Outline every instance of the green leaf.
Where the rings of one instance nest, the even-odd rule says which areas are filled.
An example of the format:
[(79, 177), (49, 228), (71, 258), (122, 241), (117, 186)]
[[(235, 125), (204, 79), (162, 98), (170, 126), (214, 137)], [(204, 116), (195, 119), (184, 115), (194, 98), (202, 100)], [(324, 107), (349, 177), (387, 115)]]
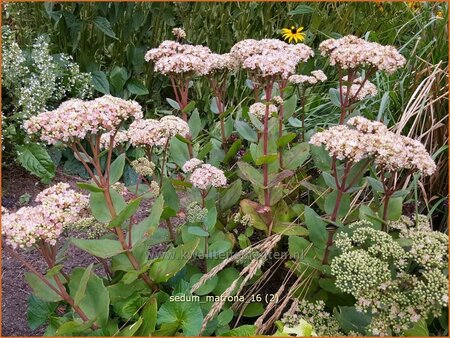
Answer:
[(143, 321), (141, 316), (136, 322), (132, 324), (127, 326), (119, 332), (118, 336), (123, 336), (128, 337), (132, 336), (138, 331), (141, 326)]
[(203, 314), (199, 303), (189, 302), (170, 302), (170, 301), (163, 304), (160, 308), (158, 312), (158, 324), (177, 324), (178, 328), (182, 330), (184, 336), (197, 336), (200, 332), (202, 325), (203, 318)]
[(155, 331), (157, 320), (157, 298), (152, 296), (143, 308), (142, 313), (143, 322), (138, 332), (137, 336), (149, 336)]
[[(337, 190), (334, 190), (330, 193), (329, 193), (325, 200), (325, 203), (324, 208), (326, 213), (330, 215), (333, 213), (336, 203), (338, 192)], [(343, 194), (341, 198), (341, 200), (337, 214), (338, 217), (343, 217), (347, 214), (350, 209), (351, 202), (349, 194)]]
[(312, 251), (312, 243), (307, 240), (304, 238), (296, 236), (290, 236), (288, 242), (288, 248), (290, 257), (295, 259), (297, 260), (301, 260), (306, 254), (308, 252)]
[[(190, 101), (182, 110), (182, 112), (188, 114), (190, 113), (195, 109), (196, 103), (195, 101)], [(198, 111), (197, 112), (198, 114)]]
[(192, 142), (186, 138), (178, 134), (174, 136), (176, 137), (176, 138), (182, 142), (186, 144), (192, 144)]
[(232, 309), (226, 309), (228, 310), (224, 310), (217, 316), (218, 324), (219, 326), (223, 326), (228, 324), (229, 323), (230, 323), (234, 316), (234, 313)]
[[(205, 295), (206, 295), (212, 292), (216, 287), (219, 279), (218, 276), (213, 276), (213, 277), (209, 279), (199, 288), (194, 292), (200, 296)], [(192, 286), (198, 282), (203, 275), (202, 273), (198, 273), (191, 276), (190, 281), (190, 285)]]
[(130, 79), (126, 84), (126, 87), (127, 89), (130, 93), (138, 96), (150, 94), (148, 90), (143, 83), (141, 83), (138, 79), (132, 78), (134, 79)]
[(287, 169), (294, 170), (301, 166), (309, 157), (310, 154), (309, 151), (310, 148), (308, 143), (305, 142), (303, 143), (298, 144), (289, 150), (285, 152), (283, 159), (284, 164), (284, 168)]
[(45, 148), (37, 144), (33, 143), (27, 143), (29, 144), (20, 145), (16, 146), (18, 154), (18, 159), (22, 166), (29, 171), (40, 178), (45, 182), (49, 182), (53, 178), (55, 174), (55, 166), (50, 156)]
[(85, 297), (85, 293), (88, 281), (92, 270), (93, 264), (92, 262), (84, 271), (79, 283), (77, 286), (78, 288), (75, 293), (74, 297), (74, 303), (75, 305), (79, 305), (81, 300)]
[(313, 13), (315, 9), (310, 6), (304, 4), (300, 4), (293, 10), (288, 12), (288, 15), (292, 16), (295, 15), (306, 14)]
[(178, 332), (180, 324), (177, 322), (173, 322), (175, 323), (166, 324), (168, 323), (163, 323), (160, 328), (156, 331), (154, 332), (152, 336), (156, 336), (171, 337), (173, 336)]
[(74, 245), (83, 250), (95, 256), (102, 258), (109, 258), (119, 254), (120, 253), (125, 251), (118, 240), (102, 239), (91, 240), (83, 239), (78, 239), (72, 238), (71, 241)]
[(222, 334), (222, 336), (227, 336), (246, 337), (255, 336), (256, 334), (257, 327), (253, 325), (243, 325), (236, 328)]
[(330, 171), (331, 169), (331, 158), (329, 154), (325, 149), (324, 147), (311, 146), (310, 148), (311, 156), (314, 162), (314, 165), (319, 169), (323, 171)]
[[(399, 219), (402, 214), (403, 201), (403, 197), (397, 197), (393, 198), (390, 198), (388, 203), (388, 207), (387, 220), (395, 220)], [(384, 212), (384, 205), (381, 205), (380, 210), (379, 208), (378, 214), (379, 214), (381, 218)]]
[(110, 167), (110, 174), (109, 181), (111, 185), (119, 181), (120, 178), (122, 177), (125, 165), (126, 158), (124, 153), (120, 155), (112, 162), (112, 163)]
[[(202, 129), (201, 121), (198, 110), (196, 108), (192, 113), (189, 119), (188, 123), (191, 137), (194, 139), (197, 137)], [(194, 104), (195, 106), (195, 101)]]
[(287, 145), (288, 144), (293, 140), (294, 140), (297, 135), (296, 133), (287, 133), (279, 138), (276, 143), (278, 148), (281, 148)]
[(208, 258), (213, 258), (213, 259), (217, 258), (221, 258), (221, 255), (226, 252), (232, 248), (232, 244), (230, 241), (226, 240), (215, 240), (209, 247), (208, 254)]
[(330, 88), (329, 91), (329, 96), (332, 104), (337, 107), (341, 107), (340, 96), (339, 90), (335, 88)]
[(317, 248), (321, 249), (326, 247), (328, 233), (326, 229), (326, 222), (322, 221), (315, 211), (311, 208), (305, 205), (304, 217), (305, 215), (305, 223), (308, 229), (310, 238), (313, 243)]
[(260, 230), (267, 231), (267, 225), (261, 215), (257, 212), (257, 208), (259, 207), (259, 204), (250, 200), (246, 199), (242, 199), (240, 203), (241, 210), (243, 214), (249, 216), (252, 220), (252, 226), (255, 228)]
[[(233, 267), (229, 267), (224, 269), (217, 274), (218, 280), (217, 286), (216, 287), (212, 292), (214, 295), (219, 296), (223, 294), (227, 288), (231, 286), (231, 285), (236, 279), (240, 278), (239, 271)], [(235, 295), (239, 286), (239, 282), (236, 288), (236, 289), (232, 291), (231, 295)]]
[(240, 161), (237, 163), (240, 170), (245, 179), (249, 181), (255, 186), (259, 188), (263, 188), (263, 177), (259, 170), (253, 167), (249, 164), (245, 162)]
[(278, 158), (278, 154), (269, 154), (258, 157), (255, 161), (255, 164), (258, 165), (269, 164), (275, 162)]
[(296, 110), (297, 106), (297, 103), (298, 99), (296, 94), (292, 95), (284, 102), (284, 120), (288, 120), (292, 117)]
[(202, 227), (196, 226), (189, 226), (187, 231), (191, 234), (202, 237), (208, 237), (209, 235), (209, 233), (201, 228)]
[(175, 275), (179, 271), (184, 267), (189, 260), (193, 254), (199, 243), (199, 239), (182, 245), (180, 245), (176, 248), (172, 248), (166, 251), (164, 255), (156, 260), (152, 265), (149, 271), (149, 273), (153, 280), (157, 283), (165, 282)]
[(245, 317), (256, 317), (261, 315), (264, 311), (265, 310), (262, 304), (258, 302), (252, 302), (254, 303), (250, 303), (246, 306), (242, 315)]
[(166, 98), (166, 100), (172, 108), (177, 109), (175, 110), (180, 110), (180, 108), (179, 104), (175, 101), (169, 98)]
[(92, 78), (92, 82), (95, 89), (96, 90), (101, 93), (106, 94), (110, 94), (110, 88), (108, 80), (106, 74), (102, 71), (93, 71), (92, 73), (91, 71)]
[(358, 332), (363, 335), (366, 333), (366, 328), (370, 323), (372, 319), (369, 314), (357, 311), (354, 307), (346, 306), (339, 306), (339, 311), (335, 307), (333, 313), (335, 317), (344, 331), (348, 333), (350, 331)]
[(230, 160), (234, 159), (237, 153), (240, 149), (242, 144), (242, 141), (239, 139), (233, 143), (226, 154), (224, 159), (223, 162), (227, 164)]
[(278, 233), (282, 234), (286, 236), (307, 236), (309, 233), (307, 229), (306, 228), (299, 225), (294, 225), (293, 226), (291, 222), (284, 222), (287, 224), (283, 224), (277, 223), (277, 224), (273, 226), (272, 230), (274, 233)]
[(55, 336), (85, 336), (88, 330), (89, 332), (90, 330), (91, 325), (92, 327), (93, 321), (91, 320), (87, 322), (77, 321), (69, 321), (64, 323), (60, 326), (58, 328), (55, 333)]
[[(103, 192), (91, 192), (90, 199), (90, 206), (92, 214), (99, 222), (106, 223), (110, 222), (112, 218), (107, 204)], [(114, 208), (116, 213), (120, 213), (126, 206), (124, 199), (116, 190), (110, 188), (110, 193)]]
[(327, 172), (322, 172), (322, 177), (323, 177), (325, 182), (327, 186), (335, 190), (337, 189), (335, 178), (329, 173)]
[(114, 66), (110, 73), (110, 83), (118, 92), (122, 91), (128, 79), (128, 73), (126, 68), (122, 67)]
[(115, 34), (111, 27), (111, 25), (109, 21), (104, 17), (99, 16), (93, 19), (93, 21), (94, 25), (99, 29), (106, 35), (112, 38), (117, 39)]
[(159, 195), (157, 199), (154, 202), (149, 216), (139, 223), (133, 226), (132, 231), (132, 241), (133, 247), (139, 243), (144, 240), (148, 237), (150, 237), (157, 228), (160, 222), (161, 215), (163, 211), (164, 199), (163, 195)]
[(87, 183), (78, 182), (76, 183), (79, 188), (93, 192), (103, 192), (104, 190), (104, 189), (99, 187), (95, 184), (91, 184)]
[(290, 170), (283, 170), (283, 171), (275, 175), (275, 177), (269, 181), (268, 186), (270, 188), (277, 185), (287, 178), (293, 176), (294, 174), (295, 173)]
[(139, 207), (140, 204), (142, 200), (142, 196), (133, 200), (129, 203), (127, 205), (109, 224), (108, 227), (113, 228), (117, 227), (121, 227), (124, 222), (132, 216), (133, 216), (136, 211)]
[(236, 130), (242, 138), (251, 142), (255, 142), (256, 143), (258, 141), (257, 134), (255, 130), (251, 128), (249, 124), (243, 121), (235, 121), (235, 126)]
[[(109, 318), (109, 309), (110, 301), (108, 292), (101, 278), (91, 272), (88, 279), (85, 291), (85, 295), (80, 302), (79, 306), (89, 319), (93, 320), (101, 326), (106, 325)], [(85, 272), (85, 270), (81, 268), (75, 268), (72, 273), (69, 284), (70, 295), (73, 297), (78, 292), (80, 284)]]
[(220, 198), (218, 203), (220, 211), (223, 212), (228, 210), (234, 206), (240, 200), (242, 193), (242, 181), (239, 179), (237, 179), (225, 189), (220, 193)]
[(415, 323), (413, 327), (403, 332), (404, 337), (405, 336), (416, 337), (422, 337), (429, 336), (429, 332), (426, 320), (422, 319)]
[[(62, 297), (54, 291), (46, 284), (42, 281), (34, 274), (30, 272), (25, 272), (25, 279), (33, 290), (33, 294), (44, 301), (50, 302), (54, 302), (61, 301)], [(58, 288), (56, 282), (52, 279), (46, 277), (50, 284), (52, 284), (57, 290)]]
[(27, 313), (27, 319), (29, 327), (33, 330), (45, 324), (49, 319), (49, 318), (54, 312), (57, 307), (57, 303), (52, 303), (44, 301), (32, 294), (29, 298), (28, 302)]

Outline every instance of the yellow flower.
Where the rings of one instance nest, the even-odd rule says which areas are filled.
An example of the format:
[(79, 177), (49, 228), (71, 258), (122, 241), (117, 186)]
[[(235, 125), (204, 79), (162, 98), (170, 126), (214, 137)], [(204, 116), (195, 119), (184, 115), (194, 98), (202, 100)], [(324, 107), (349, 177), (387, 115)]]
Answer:
[(443, 12), (444, 11), (440, 10), (438, 11), (437, 11), (435, 15), (437, 17), (435, 18), (442, 19), (443, 17)]
[(282, 31), (282, 38), (290, 43), (291, 43), (294, 39), (295, 43), (304, 41), (305, 37), (305, 33), (302, 33), (303, 27), (299, 27), (291, 26), (291, 28), (283, 28)]
[(417, 12), (421, 7), (421, 3), (419, 2), (407, 2), (407, 5), (410, 10), (414, 12)]

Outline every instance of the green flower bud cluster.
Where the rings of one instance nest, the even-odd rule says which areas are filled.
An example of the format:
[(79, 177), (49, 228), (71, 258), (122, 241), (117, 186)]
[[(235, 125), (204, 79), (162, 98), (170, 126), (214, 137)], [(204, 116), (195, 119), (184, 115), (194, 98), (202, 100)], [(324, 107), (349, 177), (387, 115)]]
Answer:
[(197, 202), (193, 202), (187, 206), (187, 218), (188, 222), (193, 223), (200, 223), (204, 222), (205, 217), (206, 218), (208, 211), (206, 208), (202, 208)]

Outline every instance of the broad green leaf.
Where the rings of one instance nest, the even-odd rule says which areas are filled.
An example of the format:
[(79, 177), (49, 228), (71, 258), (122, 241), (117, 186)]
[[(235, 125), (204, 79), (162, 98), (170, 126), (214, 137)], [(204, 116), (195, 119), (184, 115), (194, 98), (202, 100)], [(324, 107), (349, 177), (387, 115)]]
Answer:
[[(196, 103), (195, 101), (191, 101), (182, 109), (182, 113), (183, 112), (187, 114), (189, 114), (195, 109)], [(198, 111), (197, 112), (198, 114)]]
[(178, 329), (177, 330), (181, 329), (184, 336), (197, 336), (200, 332), (202, 325), (203, 318), (203, 314), (200, 307), (200, 304), (192, 302), (169, 302), (163, 303), (158, 312), (158, 324), (177, 324)]
[(79, 283), (77, 286), (78, 289), (75, 291), (74, 300), (75, 305), (79, 305), (81, 300), (85, 297), (86, 293), (87, 282), (88, 282), (93, 266), (93, 263), (91, 263), (84, 271)]
[(307, 252), (311, 252), (312, 250), (312, 243), (307, 240), (304, 238), (296, 236), (290, 236), (288, 242), (288, 249), (290, 257), (295, 259), (296, 260), (300, 260), (305, 256)]
[(123, 90), (125, 84), (128, 79), (128, 73), (125, 67), (114, 66), (110, 73), (110, 84), (119, 92)]
[(223, 162), (225, 163), (229, 163), (230, 160), (234, 159), (237, 153), (241, 147), (242, 143), (243, 142), (239, 139), (235, 141), (234, 142), (231, 146), (226, 154), (224, 159)]
[(256, 334), (257, 327), (253, 325), (243, 325), (222, 334), (222, 336), (227, 336), (246, 337), (255, 336)]
[[(106, 325), (109, 318), (109, 309), (110, 301), (108, 292), (101, 278), (91, 272), (85, 290), (85, 297), (82, 298), (79, 306), (89, 319), (93, 320), (101, 326)], [(78, 292), (80, 284), (84, 274), (85, 270), (81, 268), (75, 268), (72, 273), (69, 284), (69, 290), (72, 297)]]
[(228, 310), (224, 310), (217, 316), (218, 324), (219, 326), (223, 326), (228, 324), (229, 323), (230, 323), (234, 316), (234, 313), (232, 309), (226, 309)]
[[(218, 276), (213, 276), (213, 277), (209, 279), (199, 288), (195, 291), (196, 294), (201, 295), (206, 295), (210, 293), (216, 288), (218, 281)], [(199, 273), (191, 276), (190, 281), (190, 285), (192, 286), (198, 282), (203, 275), (203, 274)]]
[(311, 156), (314, 162), (314, 165), (320, 170), (329, 172), (331, 169), (331, 158), (329, 154), (325, 149), (324, 147), (319, 147), (312, 145), (310, 148)]
[(177, 109), (175, 110), (180, 110), (180, 108), (179, 104), (175, 101), (169, 98), (166, 98), (166, 100), (172, 108)]
[(326, 223), (322, 220), (320, 218), (314, 210), (307, 206), (305, 206), (305, 210), (304, 214), (305, 218), (305, 223), (307, 227), (309, 232), (309, 236), (311, 240), (316, 247), (321, 249), (326, 247), (327, 237), (328, 237), (328, 233), (326, 229)]
[(306, 228), (299, 225), (294, 225), (293, 226), (291, 222), (285, 222), (285, 224), (282, 224), (282, 222), (277, 222), (277, 224), (273, 226), (272, 231), (274, 232), (272, 233), (277, 233), (282, 234), (286, 236), (308, 236), (309, 232)]
[(109, 258), (119, 254), (120, 253), (125, 251), (118, 240), (102, 239), (91, 240), (83, 239), (78, 239), (72, 238), (71, 241), (74, 245), (83, 250), (95, 256), (102, 258)]
[(59, 327), (55, 332), (55, 336), (85, 336), (90, 330), (91, 332), (90, 328), (94, 322), (91, 320), (87, 322), (84, 322), (80, 320), (81, 321), (70, 321), (66, 322)]
[(261, 315), (264, 311), (265, 310), (264, 307), (261, 303), (257, 302), (251, 302), (253, 303), (246, 304), (244, 311), (242, 315), (245, 317), (256, 317)]
[[(214, 295), (218, 296), (222, 295), (225, 291), (236, 279), (240, 278), (239, 275), (239, 271), (233, 267), (229, 267), (224, 269), (217, 274), (218, 278), (218, 282), (216, 287), (215, 288), (212, 292)], [(230, 294), (234, 296), (239, 288), (240, 283), (239, 282), (235, 290)]]
[(165, 254), (154, 262), (150, 268), (149, 273), (152, 279), (157, 283), (165, 282), (175, 275), (179, 271), (184, 267), (191, 257), (198, 245), (199, 241), (198, 239), (182, 245), (180, 245), (176, 248), (172, 248), (165, 252)]
[(57, 303), (52, 303), (44, 301), (32, 294), (29, 298), (28, 302), (27, 313), (27, 319), (29, 327), (33, 330), (43, 325), (48, 321), (50, 316), (54, 314), (54, 312), (57, 307)]
[(104, 190), (104, 189), (99, 187), (95, 184), (91, 184), (87, 183), (77, 182), (77, 186), (82, 189), (87, 190), (91, 192), (103, 192)]
[(121, 227), (124, 222), (132, 216), (133, 216), (139, 207), (140, 204), (142, 200), (142, 197), (133, 200), (129, 202), (125, 208), (109, 223), (108, 227), (113, 228), (117, 227)]
[(354, 307), (346, 306), (339, 306), (338, 308), (334, 308), (333, 314), (337, 320), (344, 331), (348, 333), (350, 331), (357, 332), (363, 335), (366, 333), (366, 328), (370, 323), (372, 319), (369, 314), (357, 311)]
[(163, 195), (159, 195), (157, 199), (154, 202), (151, 209), (150, 215), (138, 224), (133, 225), (132, 232), (132, 242), (133, 246), (135, 246), (146, 238), (150, 237), (156, 230), (160, 222), (161, 215), (163, 211), (164, 203), (164, 199)]
[[(338, 190), (333, 190), (332, 192), (328, 194), (325, 200), (325, 206), (324, 204), (325, 211), (328, 215), (332, 214), (336, 205), (337, 198), (338, 194)], [(350, 209), (351, 202), (349, 194), (344, 193), (342, 195), (337, 214), (338, 217), (343, 217), (347, 214)]]
[(156, 328), (157, 318), (157, 301), (156, 297), (151, 297), (143, 308), (142, 313), (143, 322), (138, 332), (138, 336), (150, 336), (154, 332)]
[(124, 153), (120, 155), (111, 163), (110, 172), (109, 182), (111, 185), (119, 181), (123, 174), (125, 165), (126, 158)]
[(141, 83), (138, 79), (132, 78), (134, 79), (130, 79), (126, 84), (126, 87), (128, 91), (132, 94), (139, 96), (150, 94), (148, 90), (143, 83)]
[(255, 164), (258, 165), (269, 164), (275, 162), (278, 158), (278, 154), (269, 154), (258, 157), (255, 161)]
[(226, 240), (216, 240), (209, 246), (208, 253), (208, 258), (221, 258), (222, 253), (223, 254), (232, 248), (232, 244), (230, 241)]
[(297, 106), (297, 102), (298, 100), (297, 95), (293, 94), (295, 95), (291, 95), (288, 99), (284, 101), (284, 116), (283, 116), (285, 121), (290, 119), (292, 117), (296, 110)]
[(93, 21), (94, 25), (99, 29), (106, 35), (112, 38), (117, 39), (115, 34), (113, 30), (112, 31), (111, 23), (104, 17), (99, 16), (93, 19)]
[(284, 153), (283, 160), (285, 170), (286, 169), (294, 170), (301, 166), (309, 157), (310, 153), (309, 152), (309, 144), (307, 143), (300, 143), (290, 149)]
[(127, 326), (119, 332), (118, 336), (123, 336), (127, 337), (134, 336), (141, 326), (143, 322), (143, 321), (142, 317), (138, 317), (140, 318), (134, 323)]
[[(399, 219), (402, 214), (403, 201), (403, 197), (397, 197), (393, 198), (391, 197), (388, 203), (388, 208), (387, 219), (390, 220), (395, 220)], [(382, 216), (384, 212), (384, 205), (382, 204), (378, 212), (378, 214), (382, 219)]]
[[(61, 301), (62, 297), (53, 290), (45, 283), (34, 274), (30, 272), (25, 272), (25, 279), (33, 290), (33, 294), (44, 301), (50, 302), (54, 302)], [(50, 284), (54, 286), (57, 290), (59, 288), (53, 278), (51, 279), (46, 277)]]
[(240, 170), (245, 179), (249, 181), (255, 186), (261, 188), (263, 188), (263, 177), (260, 171), (249, 164), (245, 162), (240, 161), (237, 163)]
[(202, 129), (202, 125), (198, 110), (196, 109), (195, 108), (191, 115), (188, 122), (190, 133), (192, 139), (195, 139), (199, 134)]
[(422, 319), (415, 323), (413, 327), (403, 332), (403, 335), (408, 337), (421, 337), (430, 336), (426, 320)]
[(279, 137), (276, 143), (278, 148), (281, 148), (285, 146), (295, 139), (295, 137), (298, 135), (295, 133), (288, 133), (284, 135), (280, 137)]
[(53, 178), (55, 174), (55, 166), (50, 156), (45, 148), (35, 143), (29, 143), (27, 144), (15, 146), (18, 154), (18, 159), (22, 166), (29, 171), (40, 178), (45, 182), (49, 182)]
[(102, 71), (93, 71), (92, 73), (91, 71), (93, 85), (96, 90), (101, 93), (106, 94), (110, 94), (110, 88), (108, 80), (106, 74)]
[(189, 226), (187, 231), (191, 234), (202, 237), (208, 237), (209, 235), (209, 233), (201, 228), (202, 227), (196, 226)]
[(257, 143), (256, 142), (258, 141), (257, 134), (255, 130), (251, 128), (249, 124), (243, 121), (235, 121), (235, 126), (236, 130), (242, 138), (243, 138), (248, 141)]
[(241, 210), (243, 214), (249, 216), (252, 220), (252, 226), (257, 229), (267, 231), (267, 225), (262, 217), (262, 215), (256, 211), (259, 205), (259, 204), (250, 200), (246, 199), (242, 199), (240, 203)]
[(227, 211), (228, 210), (234, 206), (240, 199), (242, 195), (242, 181), (239, 179), (237, 179), (227, 187), (227, 188), (220, 192), (220, 198), (218, 202), (218, 205), (221, 212)]
[(338, 89), (334, 88), (330, 88), (329, 91), (329, 96), (332, 104), (337, 107), (341, 107), (340, 97), (340, 93)]
[[(92, 214), (98, 221), (103, 223), (107, 223), (111, 221), (112, 217), (104, 196), (104, 192), (91, 192), (90, 199), (90, 206)], [(116, 190), (110, 188), (110, 193), (113, 204), (116, 214), (121, 212), (126, 206), (124, 199)]]

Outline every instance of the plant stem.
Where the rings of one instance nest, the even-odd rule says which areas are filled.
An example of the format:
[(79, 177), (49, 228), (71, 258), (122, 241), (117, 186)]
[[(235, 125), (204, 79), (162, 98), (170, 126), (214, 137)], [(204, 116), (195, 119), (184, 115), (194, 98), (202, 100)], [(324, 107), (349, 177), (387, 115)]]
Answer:
[(164, 175), (167, 158), (167, 151), (168, 147), (169, 139), (167, 139), (166, 144), (165, 142), (163, 153), (163, 157), (161, 169), (160, 180), (160, 185), (159, 183), (160, 189), (162, 189), (163, 183), (163, 177)]
[[(278, 133), (278, 138), (282, 137), (283, 129), (284, 108), (284, 102), (280, 103), (278, 119), (279, 119)], [(284, 80), (279, 84), (281, 98), (283, 99), (284, 90), (287, 83), (287, 82), (288, 81)], [(279, 164), (280, 168), (283, 168), (283, 155), (281, 147), (278, 152), (279, 156)]]
[[(269, 111), (269, 106), (267, 103), (270, 101), (273, 81), (269, 81), (269, 82), (265, 88), (266, 101), (266, 107), (264, 119), (263, 143), (263, 156), (266, 156), (268, 153), (268, 137), (269, 131), (268, 133)], [(268, 186), (268, 164), (264, 162), (263, 167), (263, 174), (264, 196), (265, 207), (270, 207), (270, 192)]]
[(305, 128), (306, 130), (305, 123), (305, 114), (306, 96), (305, 97), (306, 92), (305, 88), (302, 84), (301, 99), (301, 103), (302, 111), (301, 115), (302, 131), (302, 142), (306, 141), (305, 140)]

